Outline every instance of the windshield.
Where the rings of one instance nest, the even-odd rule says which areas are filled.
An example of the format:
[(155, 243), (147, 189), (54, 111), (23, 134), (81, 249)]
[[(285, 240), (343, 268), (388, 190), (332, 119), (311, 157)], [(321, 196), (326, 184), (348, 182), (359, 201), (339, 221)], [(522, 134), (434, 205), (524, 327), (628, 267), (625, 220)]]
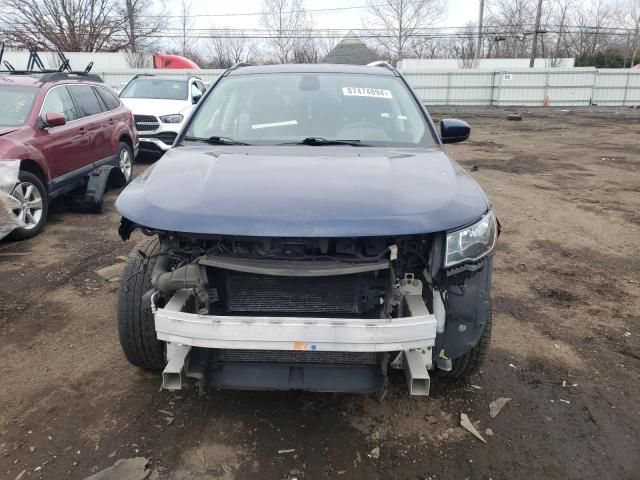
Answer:
[(0, 126), (20, 126), (25, 123), (29, 115), (37, 93), (37, 89), (32, 87), (1, 85), (0, 88), (0, 104), (2, 107), (0, 110)]
[(417, 103), (401, 79), (394, 76), (330, 73), (285, 73), (241, 75), (225, 77), (217, 84), (196, 113), (185, 134), (186, 139), (208, 139), (220, 137), (242, 143), (267, 145), (302, 142), (313, 145), (330, 144), (326, 142), (309, 142), (309, 139), (358, 141), (361, 145), (418, 147), (436, 143)]
[(120, 94), (120, 98), (138, 98), (157, 99), (180, 100), (188, 100), (188, 83), (186, 79), (161, 79), (150, 77), (138, 78), (129, 82)]

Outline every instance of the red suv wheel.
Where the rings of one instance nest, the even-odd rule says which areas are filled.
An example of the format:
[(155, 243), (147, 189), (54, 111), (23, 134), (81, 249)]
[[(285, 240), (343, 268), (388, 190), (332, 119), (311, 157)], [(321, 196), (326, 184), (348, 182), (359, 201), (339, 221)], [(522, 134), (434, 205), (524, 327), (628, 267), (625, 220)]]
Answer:
[(9, 237), (15, 240), (20, 240), (30, 238), (38, 234), (42, 229), (46, 221), (48, 210), (48, 202), (46, 189), (39, 178), (30, 172), (22, 171), (19, 174), (19, 181), (14, 188), (11, 195), (18, 203), (13, 210), (13, 212), (23, 226), (12, 231)]

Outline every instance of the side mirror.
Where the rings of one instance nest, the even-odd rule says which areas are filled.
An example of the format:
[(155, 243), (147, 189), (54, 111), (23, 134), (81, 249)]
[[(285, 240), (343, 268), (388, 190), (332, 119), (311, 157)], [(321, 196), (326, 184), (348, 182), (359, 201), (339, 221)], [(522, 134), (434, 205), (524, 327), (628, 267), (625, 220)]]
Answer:
[(464, 141), (469, 138), (471, 129), (469, 125), (464, 121), (457, 119), (443, 119), (441, 122), (441, 138), (443, 143), (456, 143)]
[(57, 113), (51, 112), (45, 113), (44, 123), (43, 121), (44, 127), (50, 127), (61, 126), (66, 124), (66, 119), (64, 115)]
[(192, 102), (193, 104), (197, 104), (202, 97), (202, 95), (198, 95), (200, 96), (195, 96), (192, 98)]

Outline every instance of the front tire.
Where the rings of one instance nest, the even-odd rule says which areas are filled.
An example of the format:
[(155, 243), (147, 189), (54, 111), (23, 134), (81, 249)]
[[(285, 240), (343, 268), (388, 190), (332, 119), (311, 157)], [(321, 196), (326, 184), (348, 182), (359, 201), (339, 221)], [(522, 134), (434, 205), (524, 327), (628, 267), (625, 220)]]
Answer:
[(17, 240), (24, 240), (35, 236), (40, 233), (46, 223), (48, 211), (48, 201), (46, 189), (39, 177), (27, 171), (19, 171), (19, 180), (12, 192), (11, 195), (20, 205), (12, 210), (14, 214), (25, 226), (14, 229), (9, 236), (10, 239)]
[(154, 319), (150, 304), (143, 301), (143, 296), (152, 289), (151, 276), (161, 245), (156, 237), (142, 242), (135, 247), (129, 256), (122, 277), (118, 294), (117, 317), (117, 326), (121, 347), (128, 361), (135, 366), (151, 370), (162, 370), (166, 364), (164, 342), (157, 340)]

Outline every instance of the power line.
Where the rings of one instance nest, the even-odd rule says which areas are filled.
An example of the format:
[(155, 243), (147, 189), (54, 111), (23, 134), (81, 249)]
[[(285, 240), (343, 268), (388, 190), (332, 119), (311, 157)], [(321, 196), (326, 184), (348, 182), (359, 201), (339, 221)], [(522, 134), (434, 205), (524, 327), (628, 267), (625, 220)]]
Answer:
[[(184, 34), (178, 31), (172, 32), (147, 34), (143, 32), (137, 32), (137, 35), (147, 38), (164, 39), (177, 39), (186, 38), (191, 40), (208, 39), (234, 39), (257, 40), (269, 40), (283, 38), (312, 40), (343, 39), (342, 35), (331, 34), (327, 35), (309, 34), (294, 34), (276, 35), (266, 32), (262, 34), (241, 34), (230, 33), (224, 34), (208, 31)], [(478, 37), (478, 32), (464, 32), (416, 33), (410, 37), (421, 39), (474, 39)], [(525, 34), (521, 32), (510, 32), (498, 30), (493, 30), (488, 28), (483, 30), (483, 35), (501, 36), (507, 38), (515, 38), (521, 40)], [(378, 34), (365, 34), (360, 36), (361, 39), (383, 39), (396, 38), (395, 34), (384, 33)], [(565, 29), (561, 30), (547, 30), (546, 34), (570, 33), (585, 33), (579, 30)], [(27, 30), (13, 30), (4, 30), (5, 34), (13, 35), (36, 34)], [(86, 37), (100, 35), (100, 32), (90, 33), (83, 33), (75, 32), (74, 37)], [(109, 38), (116, 39), (127, 39), (128, 35), (124, 33), (113, 33)], [(626, 36), (626, 33), (616, 33), (612, 32), (608, 35)], [(64, 34), (60, 34), (60, 38), (64, 38)]]
[[(213, 17), (231, 17), (254, 16), (258, 16), (263, 15), (264, 12), (238, 12), (223, 14), (205, 14), (183, 15), (141, 15), (138, 17), (147, 18), (190, 18)], [(282, 14), (307, 13), (318, 13), (339, 11), (359, 9), (369, 8), (370, 5), (358, 5), (358, 6), (341, 7), (310, 9), (301, 9), (297, 10), (283, 11)], [(371, 5), (372, 6), (383, 6), (386, 4), (379, 4), (377, 5)], [(407, 2), (411, 4), (415, 2)]]
[[(322, 34), (329, 34), (339, 36), (345, 36), (352, 31), (360, 31), (359, 37), (363, 38), (388, 34), (393, 30), (381, 28), (361, 28), (357, 29), (349, 28), (305, 28), (303, 29), (288, 29), (281, 30), (280, 38), (290, 34), (301, 36), (311, 35), (315, 37), (321, 38)], [(634, 28), (588, 26), (573, 26), (548, 24), (541, 27), (539, 33), (561, 33), (558, 29), (562, 28), (562, 33), (613, 34), (625, 35), (634, 32)], [(270, 30), (262, 28), (244, 28), (218, 27), (208, 28), (200, 27), (187, 29), (189, 32), (202, 33), (209, 33), (213, 32), (235, 34), (246, 37), (266, 35), (270, 38), (274, 36)], [(478, 35), (467, 26), (453, 26), (451, 27), (419, 27), (406, 34), (406, 36), (414, 36), (438, 34), (445, 34), (458, 36)], [(502, 25), (485, 25), (483, 32), (489, 34), (509, 34), (526, 35), (529, 31), (533, 32), (534, 24), (528, 24), (514, 25), (504, 24)], [(7, 22), (0, 19), (0, 25), (11, 27), (20, 26), (32, 26), (30, 22)], [(181, 27), (164, 27), (163, 32), (183, 32)], [(7, 33), (18, 31), (14, 28), (3, 30)], [(144, 32), (145, 28), (141, 27), (139, 32)], [(75, 32), (76, 35), (84, 35), (80, 32)], [(515, 28), (519, 32), (513, 32)]]

